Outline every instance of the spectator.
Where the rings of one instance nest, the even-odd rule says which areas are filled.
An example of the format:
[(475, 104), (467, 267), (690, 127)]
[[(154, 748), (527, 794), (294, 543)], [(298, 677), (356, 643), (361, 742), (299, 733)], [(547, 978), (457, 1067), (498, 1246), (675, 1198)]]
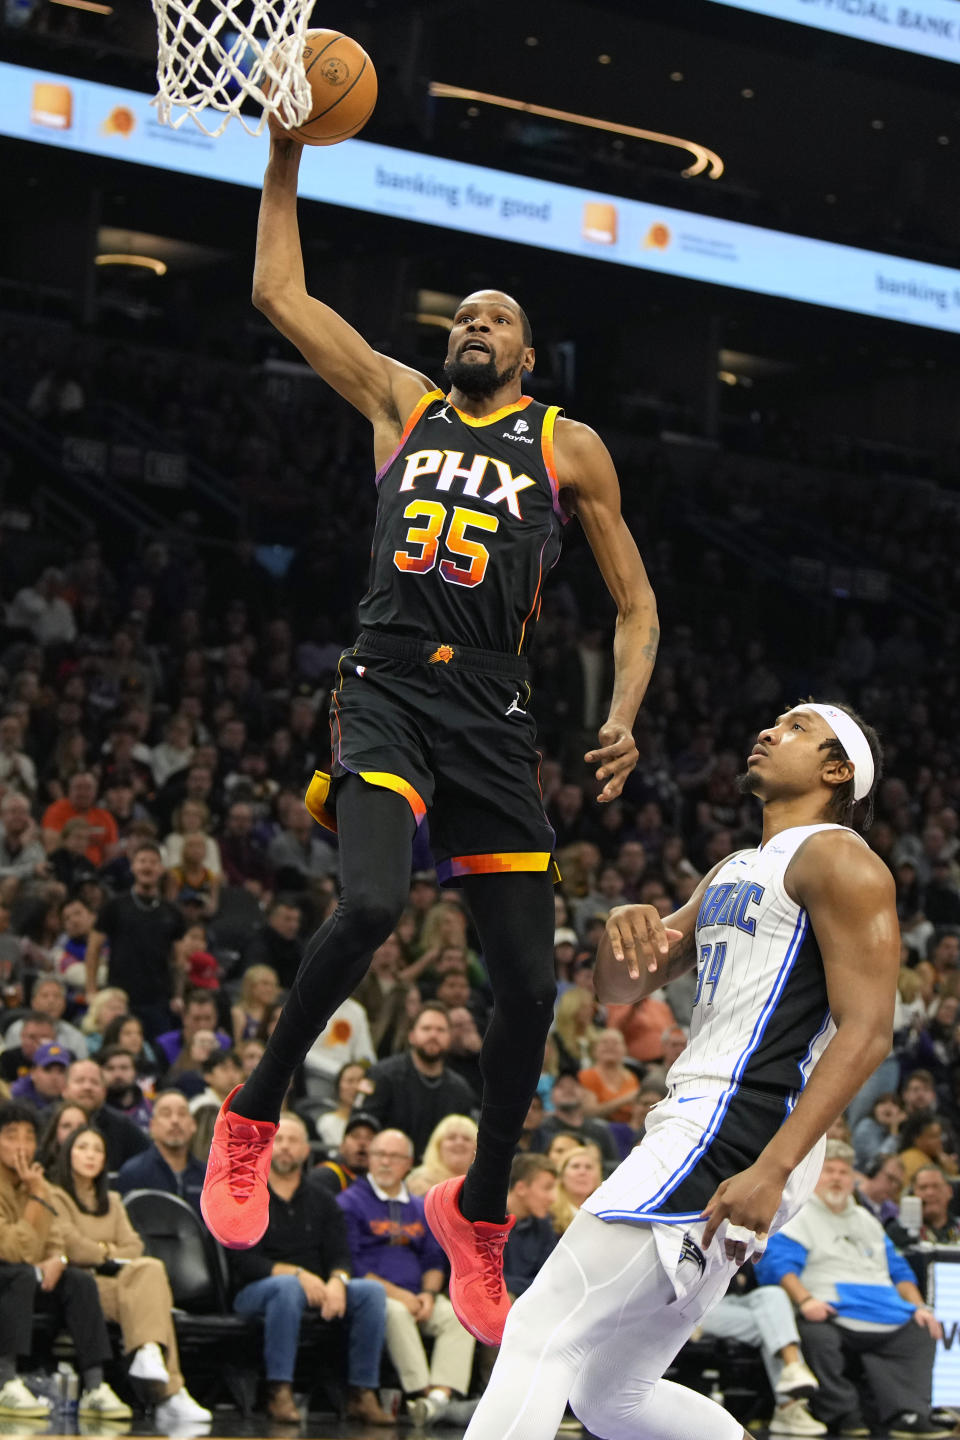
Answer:
[(55, 567), (47, 567), (35, 583), (18, 591), (7, 610), (6, 623), (10, 628), (27, 630), (40, 647), (71, 645), (76, 637), (77, 629), (73, 612), (64, 597), (65, 579), (63, 572)]
[(150, 1143), (146, 1149), (130, 1158), (119, 1169), (116, 1187), (122, 1196), (139, 1189), (153, 1189), (176, 1195), (187, 1202), (200, 1214), (200, 1199), (206, 1166), (194, 1156), (190, 1148), (196, 1129), (196, 1124), (186, 1099), (178, 1090), (161, 1092), (154, 1105), (149, 1127)]
[(581, 1085), (591, 1098), (586, 1101), (588, 1114), (612, 1122), (629, 1124), (633, 1107), (633, 1101), (640, 1088), (636, 1073), (624, 1065), (626, 1046), (622, 1033), (615, 1029), (607, 1029), (599, 1033), (592, 1046), (593, 1066), (580, 1071), (578, 1078)]
[(910, 1113), (901, 1128), (899, 1157), (903, 1167), (905, 1183), (909, 1186), (919, 1169), (931, 1162), (939, 1166), (949, 1175), (956, 1176), (960, 1171), (956, 1155), (946, 1152), (944, 1130), (940, 1118), (932, 1111)]
[(333, 1011), (326, 1024), (304, 1058), (303, 1073), (307, 1094), (312, 1098), (333, 1101), (336, 1095), (336, 1078), (343, 1065), (351, 1061), (371, 1065), (376, 1060), (365, 1011), (355, 1000), (347, 998)]
[(902, 1106), (908, 1118), (917, 1113), (937, 1110), (938, 1100), (934, 1078), (930, 1071), (925, 1069), (917, 1069), (912, 1072), (903, 1083), (901, 1087)]
[[(58, 1044), (71, 1052), (71, 1058), (82, 1059), (87, 1057), (87, 1042), (81, 1031), (64, 1019), (67, 1001), (66, 987), (62, 980), (54, 976), (42, 976), (35, 983), (31, 996), (31, 1010), (33, 1015), (46, 1015), (54, 1025), (54, 1037)], [(24, 1020), (13, 1022), (4, 1035), (4, 1043), (7, 1048), (15, 1048), (20, 1045)]]
[(561, 1131), (572, 1134), (582, 1143), (590, 1141), (597, 1145), (605, 1163), (616, 1164), (620, 1156), (606, 1121), (586, 1116), (585, 1093), (575, 1074), (559, 1074), (550, 1093), (554, 1111), (546, 1116), (534, 1143), (536, 1150), (546, 1152), (556, 1134)]
[(337, 1155), (320, 1162), (308, 1175), (308, 1183), (319, 1185), (333, 1195), (339, 1194), (356, 1180), (366, 1175), (369, 1161), (369, 1146), (380, 1128), (379, 1123), (374, 1117), (361, 1110), (355, 1110), (347, 1122)]
[(68, 993), (72, 1003), (77, 1003), (79, 998), (85, 998), (85, 960), (87, 945), (95, 917), (93, 912), (82, 899), (76, 898), (67, 901), (62, 908), (60, 916), (62, 931), (57, 940), (52, 957), (52, 964), (55, 972), (68, 988)]
[(686, 1030), (679, 1024), (673, 1023), (664, 1030), (660, 1040), (661, 1063), (646, 1066), (644, 1072), (644, 1084), (665, 1086), (670, 1069), (686, 1047), (689, 1038)]
[(108, 1171), (117, 1172), (128, 1158), (147, 1149), (149, 1142), (141, 1130), (123, 1115), (106, 1107), (106, 1087), (98, 1064), (92, 1059), (74, 1062), (68, 1069), (62, 1098), (76, 1103), (85, 1111), (88, 1121), (103, 1134), (107, 1149)]
[[(31, 813), (29, 800), (23, 795), (9, 788), (0, 802), (0, 879), (11, 876), (21, 880), (27, 880), (47, 872), (47, 856)], [(0, 778), (0, 793), (5, 782)], [(0, 721), (0, 733), (5, 722)], [(0, 763), (3, 757), (0, 750)]]
[(506, 1210), (517, 1218), (509, 1235), (504, 1252), (504, 1282), (512, 1299), (516, 1299), (527, 1290), (557, 1243), (558, 1235), (549, 1217), (556, 1197), (557, 1185), (556, 1169), (546, 1157), (534, 1153), (515, 1157), (511, 1170), (511, 1181)]
[[(841, 1434), (868, 1434), (861, 1412), (861, 1393), (867, 1393), (883, 1428), (894, 1436), (936, 1437), (950, 1434), (931, 1417), (932, 1366), (941, 1325), (924, 1303), (908, 1264), (896, 1251), (877, 1220), (854, 1202), (853, 1148), (829, 1141), (822, 1172), (812, 1198), (782, 1230), (771, 1237), (756, 1270), (760, 1284), (779, 1283), (795, 1306), (802, 1350), (820, 1385), (811, 1407), (819, 1420)], [(866, 1384), (861, 1390), (846, 1371), (853, 1355), (859, 1358)]]
[(469, 1113), (474, 1103), (469, 1086), (445, 1064), (450, 1045), (450, 1029), (446, 1010), (436, 1002), (427, 1002), (410, 1031), (408, 1052), (379, 1062), (371, 1068), (368, 1077), (374, 1089), (363, 1107), (385, 1127), (400, 1129), (412, 1139), (415, 1156), (421, 1157), (438, 1122), (451, 1113)]
[[(150, 753), (152, 771), (157, 788), (162, 788), (170, 777), (185, 769), (190, 765), (194, 752), (192, 737), (193, 728), (189, 719), (180, 712), (171, 716), (164, 727), (162, 743), (154, 746)], [(168, 859), (168, 865), (176, 864)]]
[(74, 1343), (83, 1389), (79, 1405), (80, 1412), (100, 1419), (127, 1420), (133, 1417), (131, 1409), (118, 1398), (104, 1379), (103, 1367), (111, 1357), (110, 1341), (93, 1276), (68, 1262), (58, 1219), (52, 1204), (50, 1187), (35, 1159), (37, 1140), (35, 1113), (29, 1106), (11, 1101), (0, 1106), (0, 1260), (36, 1276), (31, 1305), (26, 1305), (27, 1295), (21, 1292), (20, 1337), (13, 1348), (22, 1353), (30, 1353), (33, 1310), (53, 1312)]
[(170, 1065), (174, 1064), (196, 1035), (200, 1032), (212, 1031), (215, 1035), (218, 1049), (231, 1050), (231, 1037), (224, 1031), (218, 1028), (218, 1010), (216, 1001), (207, 989), (193, 990), (185, 996), (183, 1008), (182, 1027), (157, 1036), (154, 1043)]
[(152, 1091), (157, 1076), (164, 1068), (153, 1049), (145, 1039), (141, 1022), (135, 1015), (121, 1014), (114, 1017), (105, 1028), (98, 1054), (108, 1047), (117, 1047), (129, 1053), (133, 1059), (138, 1081)]
[(218, 909), (222, 882), (220, 875), (206, 864), (206, 837), (200, 834), (194, 834), (184, 837), (180, 862), (166, 872), (164, 880), (164, 897), (173, 904), (196, 906), (196, 912), (206, 918), (212, 917)]
[(635, 1099), (631, 1119), (631, 1127), (634, 1137), (634, 1143), (638, 1142), (643, 1136), (647, 1117), (655, 1104), (666, 1097), (668, 1092), (666, 1086), (660, 1082), (650, 1082), (645, 1078)]
[(479, 1107), (482, 1090), (482, 1077), (479, 1060), (482, 1039), (474, 1014), (465, 1006), (455, 1006), (448, 1013), (451, 1041), (446, 1063), (448, 1068), (466, 1081), (474, 1095), (475, 1105)]
[(813, 1436), (825, 1434), (828, 1428), (809, 1413), (807, 1401), (820, 1385), (803, 1358), (793, 1308), (784, 1291), (776, 1285), (757, 1286), (752, 1265), (748, 1263), (733, 1278), (724, 1297), (704, 1315), (698, 1328), (703, 1335), (737, 1342), (759, 1349), (775, 1400), (775, 1411), (768, 1428), (769, 1435)]
[(317, 1134), (329, 1151), (333, 1152), (338, 1149), (346, 1127), (366, 1076), (367, 1067), (359, 1062), (349, 1061), (340, 1069), (335, 1081), (336, 1106), (318, 1117), (316, 1123)]
[(336, 876), (339, 866), (338, 852), (334, 846), (321, 837), (327, 832), (321, 830), (303, 805), (297, 805), (290, 810), (286, 825), (270, 842), (267, 852), (267, 858), (276, 876), (277, 885), (282, 889), (297, 892), (308, 891), (314, 882), (328, 876)]
[(206, 1163), (209, 1155), (216, 1119), (225, 1100), (242, 1082), (243, 1074), (237, 1053), (233, 1050), (214, 1049), (201, 1064), (201, 1074), (205, 1085), (203, 1090), (190, 1098), (189, 1105), (196, 1121), (197, 1129), (192, 1148), (197, 1158)]
[(875, 1098), (869, 1114), (857, 1121), (853, 1128), (852, 1141), (855, 1150), (857, 1167), (861, 1170), (867, 1161), (878, 1155), (895, 1154), (898, 1148), (900, 1128), (906, 1117), (898, 1095), (892, 1092), (886, 1092)]
[(88, 1055), (93, 1055), (100, 1049), (104, 1041), (104, 1032), (112, 1021), (127, 1014), (129, 1009), (129, 998), (126, 991), (118, 987), (110, 986), (97, 991), (91, 999), (80, 1028), (86, 1038)]
[(333, 1198), (321, 1188), (303, 1183), (302, 1168), (309, 1154), (309, 1139), (301, 1118), (289, 1113), (281, 1116), (271, 1157), (269, 1225), (264, 1236), (254, 1248), (233, 1254), (235, 1272), (239, 1285), (233, 1307), (240, 1315), (264, 1317), (264, 1362), (269, 1392), (268, 1413), (277, 1423), (301, 1423), (293, 1395), (292, 1384), (303, 1315), (308, 1308), (318, 1310), (325, 1322), (345, 1318), (348, 1336), (348, 1417), (377, 1426), (393, 1426), (393, 1418), (381, 1408), (376, 1394), (386, 1321), (385, 1298), (381, 1287), (368, 1278), (353, 1279), (351, 1254), (344, 1217)]
[(73, 1131), (87, 1123), (86, 1112), (75, 1102), (61, 1100), (47, 1110), (43, 1118), (43, 1123), (39, 1135), (37, 1158), (46, 1176), (50, 1178), (60, 1149), (67, 1138)]
[[(6, 789), (5, 801), (10, 796), (17, 796), (27, 801), (27, 815), (30, 819), (29, 804), (37, 794), (37, 774), (34, 762), (22, 749), (24, 730), (23, 722), (17, 714), (5, 714), (0, 719), (0, 789)], [(4, 870), (3, 848), (0, 844), (0, 875)], [(7, 828), (7, 817), (0, 805), (0, 819)]]
[(253, 964), (245, 970), (242, 977), (239, 1001), (231, 1009), (234, 1038), (236, 1045), (248, 1038), (260, 1037), (264, 1027), (278, 1000), (280, 993), (279, 977), (271, 966), (264, 964)]
[(108, 942), (108, 985), (123, 988), (127, 995), (129, 1008), (135, 1010), (151, 1038), (163, 1030), (169, 1018), (173, 984), (174, 946), (185, 932), (185, 923), (179, 911), (159, 896), (162, 867), (160, 849), (153, 841), (139, 844), (132, 860), (134, 883), (130, 893), (110, 899), (98, 914), (95, 928), (91, 933), (86, 955), (87, 993), (92, 996), (97, 991), (97, 971), (102, 947)]
[(253, 933), (244, 951), (244, 971), (255, 965), (266, 965), (275, 971), (282, 987), (287, 990), (292, 986), (303, 956), (303, 946), (299, 936), (302, 916), (298, 902), (291, 895), (281, 894), (272, 901), (267, 910), (265, 926)]
[(877, 1154), (867, 1161), (857, 1182), (854, 1198), (886, 1228), (899, 1218), (899, 1200), (904, 1188), (904, 1169), (898, 1155)]
[(31, 1011), (22, 1019), (18, 1044), (6, 1047), (0, 1055), (0, 1079), (10, 1083), (27, 1074), (32, 1068), (37, 1051), (41, 1045), (52, 1043), (56, 1037), (56, 1030), (50, 1015)]
[(427, 1143), (422, 1163), (407, 1176), (407, 1189), (411, 1195), (424, 1195), (432, 1186), (455, 1176), (465, 1176), (477, 1153), (477, 1123), (468, 1117), (454, 1114), (446, 1117), (436, 1126)]
[(137, 1072), (133, 1054), (118, 1045), (105, 1045), (97, 1055), (106, 1090), (105, 1106), (123, 1115), (145, 1133), (149, 1128), (152, 1106), (137, 1081)]
[(98, 1130), (88, 1125), (75, 1131), (62, 1146), (56, 1165), (51, 1201), (56, 1211), (64, 1251), (71, 1264), (93, 1272), (104, 1317), (119, 1324), (125, 1353), (130, 1356), (129, 1376), (161, 1386), (163, 1398), (156, 1409), (155, 1424), (161, 1432), (169, 1426), (210, 1421), (213, 1413), (198, 1405), (183, 1384), (173, 1319), (173, 1299), (163, 1262), (144, 1255), (144, 1243), (128, 1219), (119, 1195), (108, 1189), (105, 1142)]
[(576, 1074), (591, 1062), (591, 1046), (600, 1032), (593, 1023), (598, 1004), (594, 996), (576, 987), (572, 987), (559, 996), (552, 1036), (557, 1047), (559, 1070)]
[[(273, 870), (262, 847), (258, 844), (254, 836), (254, 811), (248, 803), (237, 802), (229, 806), (220, 843), (221, 860), (227, 884), (248, 889), (263, 903), (269, 902), (274, 886)], [(293, 981), (283, 977), (287, 987)]]
[(38, 1111), (44, 1111), (63, 1097), (67, 1067), (73, 1059), (70, 1053), (55, 1041), (47, 1041), (38, 1046), (29, 1072), (15, 1081), (11, 1088), (11, 1098), (30, 1104)]
[[(387, 1296), (386, 1344), (415, 1424), (423, 1426), (442, 1417), (454, 1422), (466, 1417), (452, 1402), (453, 1393), (468, 1394), (475, 1341), (461, 1325), (442, 1291), (444, 1283), (444, 1256), (425, 1223), (423, 1198), (410, 1196), (404, 1181), (413, 1164), (414, 1148), (410, 1138), (396, 1129), (383, 1129), (370, 1146), (370, 1173), (342, 1192), (337, 1201), (345, 1216), (353, 1270), (379, 1282)], [(436, 1341), (428, 1364), (420, 1331)]]
[(552, 1221), (558, 1236), (564, 1234), (571, 1224), (576, 1213), (585, 1201), (601, 1184), (603, 1177), (602, 1159), (598, 1147), (590, 1142), (577, 1147), (564, 1157), (558, 1168), (556, 1197), (551, 1208)]
[(19, 1265), (0, 1261), (0, 1413), (9, 1423), (9, 1419), (47, 1421), (53, 1406), (50, 1400), (33, 1392), (17, 1374), (17, 1356), (29, 1354), (33, 1345), (32, 1325), (34, 1298), (37, 1282), (36, 1275), (29, 1265)]
[(174, 829), (166, 838), (163, 844), (163, 856), (165, 867), (171, 868), (179, 864), (182, 859), (184, 842), (189, 835), (202, 835), (205, 842), (203, 861), (205, 867), (215, 875), (222, 876), (223, 871), (219, 847), (216, 840), (207, 832), (211, 819), (209, 807), (200, 799), (186, 799), (174, 813)]
[(91, 771), (82, 771), (70, 776), (66, 798), (53, 802), (44, 812), (42, 823), (45, 841), (49, 851), (55, 847), (67, 821), (81, 818), (89, 827), (88, 843), (84, 852), (91, 865), (98, 869), (111, 858), (118, 839), (116, 822), (110, 812), (97, 804), (97, 781)]
[(397, 1038), (404, 1027), (404, 1003), (407, 987), (398, 977), (404, 958), (399, 940), (395, 931), (373, 954), (368, 972), (352, 996), (366, 1011), (373, 1045), (378, 1058), (385, 1058), (402, 1048), (403, 1041)]
[(912, 1193), (920, 1198), (922, 1203), (922, 1223), (919, 1236), (920, 1242), (941, 1245), (955, 1245), (960, 1243), (960, 1224), (952, 1211), (953, 1187), (941, 1167), (929, 1164), (920, 1167), (913, 1178)]

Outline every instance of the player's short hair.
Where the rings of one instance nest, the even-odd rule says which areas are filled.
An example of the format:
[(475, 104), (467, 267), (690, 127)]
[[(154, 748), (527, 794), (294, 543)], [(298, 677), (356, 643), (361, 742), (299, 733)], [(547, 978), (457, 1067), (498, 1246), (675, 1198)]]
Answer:
[(557, 1173), (556, 1167), (545, 1155), (537, 1153), (522, 1153), (515, 1156), (511, 1166), (509, 1182), (510, 1189), (520, 1183), (530, 1183), (541, 1173), (549, 1173), (555, 1177)]

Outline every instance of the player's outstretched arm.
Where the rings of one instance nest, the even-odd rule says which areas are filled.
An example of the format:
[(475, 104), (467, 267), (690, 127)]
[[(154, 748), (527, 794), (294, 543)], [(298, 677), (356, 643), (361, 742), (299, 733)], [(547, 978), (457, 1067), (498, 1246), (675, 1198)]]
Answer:
[(434, 387), (426, 377), (377, 352), (342, 316), (307, 293), (297, 214), (297, 182), (303, 146), (287, 136), (271, 135), (270, 156), (265, 174), (259, 218), (252, 301), (297, 348), (315, 371), (376, 427), (385, 427), (384, 444), (395, 443), (403, 424), (421, 396)]
[(655, 907), (648, 905), (629, 905), (616, 907), (610, 912), (598, 950), (594, 974), (595, 991), (601, 1003), (620, 1004), (635, 1003), (692, 968), (696, 962), (695, 928), (701, 899), (707, 887), (725, 860), (704, 876), (690, 899), (674, 914), (662, 919)]
[(599, 732), (600, 746), (584, 756), (588, 763), (597, 765), (597, 779), (604, 784), (598, 799), (605, 804), (617, 797), (638, 759), (632, 732), (635, 718), (651, 677), (659, 641), (659, 624), (655, 597), (637, 547), (621, 513), (620, 486), (612, 458), (600, 437), (586, 424), (561, 419), (556, 431), (558, 483), (571, 499), (569, 503), (578, 516), (618, 612), (614, 642), (615, 679), (609, 714)]
[[(848, 831), (825, 831), (810, 837), (791, 863), (784, 878), (789, 895), (807, 911), (822, 954), (830, 1011), (837, 1028), (791, 1114), (751, 1167), (721, 1184), (704, 1212), (711, 1218), (702, 1238), (707, 1245), (723, 1219), (762, 1235), (773, 1221), (788, 1175), (802, 1161), (890, 1052), (899, 961), (899, 935), (893, 878), (884, 863)], [(742, 1261), (743, 1255), (728, 1249), (729, 1255)]]

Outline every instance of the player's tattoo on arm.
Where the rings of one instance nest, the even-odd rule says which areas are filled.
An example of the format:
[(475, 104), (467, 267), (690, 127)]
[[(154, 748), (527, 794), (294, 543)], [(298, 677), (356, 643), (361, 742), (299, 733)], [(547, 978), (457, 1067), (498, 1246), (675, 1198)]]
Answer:
[(641, 647), (641, 655), (652, 664), (655, 660), (659, 644), (660, 632), (658, 626), (651, 626), (649, 629), (649, 638), (647, 644)]

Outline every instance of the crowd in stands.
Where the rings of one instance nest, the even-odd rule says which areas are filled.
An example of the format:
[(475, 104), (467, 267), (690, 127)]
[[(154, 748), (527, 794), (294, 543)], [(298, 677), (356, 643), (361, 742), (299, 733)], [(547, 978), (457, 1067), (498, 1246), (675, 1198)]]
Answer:
[[(74, 1340), (85, 1405), (103, 1419), (152, 1399), (160, 1422), (203, 1409), (185, 1388), (163, 1265), (147, 1255), (117, 1196), (164, 1190), (197, 1210), (214, 1117), (224, 1098), (258, 1061), (311, 934), (337, 906), (338, 851), (301, 803), (308, 778), (328, 760), (327, 699), (364, 575), (372, 492), (344, 512), (322, 508), (324, 534), (309, 533), (281, 585), (245, 545), (207, 552), (181, 535), (118, 557), (91, 538), (30, 563), (0, 528), (0, 999), (0, 1414), (45, 1415), (50, 1402), (18, 1376), (17, 1360), (31, 1353), (29, 1316), (55, 1305)], [(591, 971), (609, 910), (642, 901), (669, 915), (716, 860), (758, 838), (758, 812), (736, 783), (756, 730), (810, 688), (858, 703), (887, 745), (870, 843), (895, 876), (903, 949), (894, 1049), (835, 1135), (830, 1172), (796, 1226), (709, 1320), (710, 1332), (758, 1345), (768, 1369), (773, 1434), (863, 1433), (867, 1420), (900, 1435), (942, 1434), (928, 1391), (936, 1328), (899, 1253), (920, 1241), (960, 1242), (954, 1205), (960, 1123), (960, 757), (951, 721), (960, 631), (899, 613), (816, 606), (780, 646), (762, 616), (747, 644), (729, 614), (739, 602), (736, 557), (697, 540), (669, 507), (670, 476), (647, 457), (648, 488), (625, 473), (625, 505), (667, 620), (658, 666), (636, 728), (640, 760), (619, 801), (599, 810), (582, 756), (594, 737), (611, 679), (608, 615), (592, 562), (575, 540), (546, 601), (532, 660), (545, 806), (557, 836), (556, 1020), (514, 1168), (507, 1285), (522, 1294), (585, 1198), (637, 1140), (687, 1036), (696, 990), (689, 976), (633, 1007), (597, 1005)], [(235, 1313), (264, 1317), (264, 1403), (279, 1424), (300, 1419), (294, 1373), (299, 1342), (339, 1325), (347, 1334), (343, 1377), (349, 1414), (374, 1425), (390, 1421), (377, 1390), (391, 1376), (420, 1424), (462, 1423), (493, 1359), (459, 1327), (445, 1295), (445, 1264), (422, 1220), (424, 1191), (471, 1164), (481, 1081), (478, 1056), (491, 1005), (483, 957), (458, 890), (436, 886), (426, 825), (415, 840), (409, 905), (356, 993), (336, 1011), (294, 1080), (274, 1154), (270, 1229), (260, 1246), (230, 1263)], [(872, 1349), (857, 1339), (866, 1313), (843, 1308), (844, 1277), (819, 1264), (816, 1245), (852, 1204), (891, 1238), (878, 1249)], [(904, 561), (910, 542), (893, 503), (860, 540), (868, 553), (923, 587), (932, 607), (952, 601), (957, 571), (946, 564), (951, 524), (926, 532), (925, 564)], [(237, 446), (212, 384), (208, 405), (183, 414), (168, 394), (163, 420), (224, 471), (252, 464), (260, 443)], [(319, 421), (298, 435), (303, 466), (323, 458), (333, 488), (354, 471), (339, 438)], [(107, 353), (100, 381), (132, 403), (154, 383)], [(27, 365), (16, 379), (34, 412), (52, 403)], [(819, 518), (826, 492), (810, 485), (783, 503)], [(764, 517), (759, 488), (741, 492), (744, 527)], [(721, 512), (720, 478), (698, 490), (701, 514)], [(870, 1384), (855, 1404), (846, 1378), (853, 1353)], [(921, 1199), (922, 1224), (900, 1224), (901, 1195)], [(66, 380), (61, 376), (61, 410), (83, 411)], [(127, 1362), (112, 1385), (103, 1370), (120, 1353)], [(930, 495), (929, 514), (953, 513), (942, 495)]]

